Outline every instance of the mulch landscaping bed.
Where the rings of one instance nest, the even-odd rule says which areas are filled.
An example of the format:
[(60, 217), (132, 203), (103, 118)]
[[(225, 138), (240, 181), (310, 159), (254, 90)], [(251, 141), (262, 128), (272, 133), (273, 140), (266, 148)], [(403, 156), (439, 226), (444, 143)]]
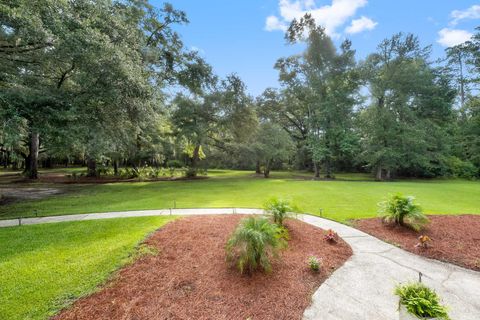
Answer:
[[(98, 292), (90, 296), (79, 300), (70, 308), (60, 313), (53, 319), (236, 319), (301, 319), (305, 308), (310, 304), (312, 294), (327, 277), (344, 263), (352, 254), (351, 249), (341, 238), (337, 244), (330, 244), (323, 240), (324, 231), (295, 219), (285, 222), (289, 229), (291, 238), (287, 249), (282, 251), (281, 258), (272, 264), (273, 270), (271, 274), (257, 273), (251, 276), (240, 275), (237, 269), (231, 267), (226, 263), (224, 247), (229, 236), (243, 216), (237, 215), (224, 216), (199, 216), (180, 219), (170, 223), (152, 235), (145, 243), (158, 249), (158, 255), (142, 257), (133, 264), (122, 269), (114, 280)], [(311, 254), (323, 258), (323, 266), (320, 273), (314, 273), (309, 270), (306, 261)]]
[[(404, 227), (388, 225), (384, 224), (380, 218), (357, 220), (355, 222), (355, 227), (378, 238), (390, 243), (397, 245), (410, 252), (430, 258), (452, 263), (474, 270), (480, 271), (480, 215), (465, 215), (451, 216), (438, 215), (429, 217), (430, 222), (424, 230), (417, 232)], [(416, 247), (420, 235), (428, 235), (432, 239), (430, 248)]]

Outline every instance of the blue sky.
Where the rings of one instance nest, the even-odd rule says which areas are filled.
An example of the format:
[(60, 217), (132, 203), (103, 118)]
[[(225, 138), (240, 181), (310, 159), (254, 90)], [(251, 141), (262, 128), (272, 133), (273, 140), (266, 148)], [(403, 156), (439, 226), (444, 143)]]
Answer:
[[(278, 87), (278, 73), (272, 68), (278, 58), (300, 52), (302, 48), (298, 46), (286, 46), (283, 36), (283, 31), (293, 17), (301, 15), (306, 11), (311, 12), (319, 24), (324, 26), (337, 44), (347, 37), (352, 41), (359, 61), (374, 50), (380, 41), (399, 31), (416, 33), (424, 45), (433, 45), (433, 57), (442, 57), (445, 46), (461, 42), (469, 37), (480, 24), (480, 1), (466, 0), (234, 0), (169, 0), (175, 8), (186, 11), (191, 24), (177, 28), (186, 46), (198, 50), (213, 67), (216, 73), (221, 76), (234, 72), (240, 75), (247, 85), (249, 92), (253, 95), (259, 95), (266, 87)], [(153, 0), (154, 5), (161, 6), (164, 1)]]

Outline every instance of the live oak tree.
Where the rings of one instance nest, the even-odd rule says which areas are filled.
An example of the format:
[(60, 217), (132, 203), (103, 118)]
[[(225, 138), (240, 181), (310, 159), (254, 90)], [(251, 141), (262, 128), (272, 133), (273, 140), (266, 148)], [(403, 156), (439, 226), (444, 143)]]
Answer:
[(190, 94), (181, 93), (177, 95), (173, 102), (174, 110), (172, 114), (172, 123), (176, 137), (183, 140), (184, 150), (189, 159), (189, 176), (197, 176), (198, 162), (205, 157), (204, 149), (214, 148), (231, 153), (239, 149), (239, 145), (248, 141), (255, 129), (257, 122), (251, 99), (246, 93), (246, 87), (237, 75), (230, 75), (220, 81), (211, 75), (209, 67), (204, 66), (203, 80), (197, 82), (205, 84), (200, 86), (197, 91), (191, 91)]
[(265, 178), (269, 178), (271, 169), (275, 162), (281, 162), (287, 160), (291, 157), (294, 145), (290, 137), (286, 131), (282, 129), (279, 125), (268, 122), (260, 124), (254, 139), (253, 146), (256, 157), (263, 167), (263, 174)]
[(65, 89), (65, 81), (72, 69), (71, 63), (65, 59), (65, 53), (69, 50), (69, 46), (62, 46), (60, 39), (56, 37), (64, 25), (62, 18), (58, 13), (68, 7), (63, 3), (51, 3), (43, 0), (31, 6), (27, 1), (6, 2), (0, 7), (2, 19), (2, 27), (0, 43), (0, 57), (3, 66), (1, 71), (2, 85), (2, 108), (13, 118), (17, 117), (25, 119), (25, 124), (27, 129), (26, 150), (23, 154), (25, 159), (25, 172), (32, 178), (37, 178), (37, 167), (40, 144), (40, 136), (51, 134), (57, 123), (65, 120), (65, 114), (72, 105), (65, 102), (68, 93)]
[(165, 85), (183, 81), (179, 76), (186, 67), (184, 62), (191, 57), (182, 51), (182, 44), (178, 36), (171, 28), (171, 24), (187, 22), (185, 14), (166, 5), (159, 11), (146, 2), (130, 1), (44, 1), (32, 3), (28, 1), (8, 1), (0, 6), (2, 20), (0, 46), (2, 101), (3, 114), (24, 119), (28, 135), (26, 139), (25, 171), (31, 179), (37, 178), (38, 150), (59, 134), (72, 136), (70, 140), (82, 140), (89, 163), (89, 173), (94, 175), (96, 159), (105, 154), (119, 153), (134, 146), (139, 146), (138, 141), (145, 139), (147, 124), (158, 111), (159, 92)]
[(198, 162), (205, 157), (202, 147), (215, 127), (215, 112), (209, 102), (202, 98), (190, 97), (183, 94), (178, 94), (173, 103), (175, 108), (172, 118), (174, 126), (174, 133), (178, 140), (183, 146), (183, 153), (187, 155), (189, 160), (189, 170), (188, 175), (192, 177), (197, 176)]
[[(313, 164), (311, 153), (307, 145), (309, 116), (308, 108), (305, 102), (305, 95), (309, 90), (303, 86), (295, 85), (292, 82), (292, 85), (286, 85), (280, 90), (269, 88), (264, 91), (256, 100), (256, 106), (258, 115), (261, 120), (274, 122), (281, 126), (290, 136), (296, 146), (296, 151), (294, 156), (294, 160), (296, 168), (305, 169), (303, 168), (311, 169)], [(259, 165), (257, 163), (257, 173), (261, 173)], [(277, 67), (281, 66), (277, 64)]]

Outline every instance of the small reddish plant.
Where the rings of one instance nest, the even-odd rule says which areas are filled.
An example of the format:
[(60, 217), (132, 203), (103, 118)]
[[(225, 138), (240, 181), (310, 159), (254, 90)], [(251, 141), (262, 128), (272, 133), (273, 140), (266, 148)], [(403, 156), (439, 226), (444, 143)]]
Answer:
[(335, 243), (338, 242), (338, 234), (334, 231), (331, 229), (329, 229), (324, 236), (324, 239), (329, 242), (331, 243)]
[(419, 241), (415, 246), (415, 247), (419, 247), (425, 249), (429, 248), (430, 244), (432, 241), (432, 240), (429, 236), (425, 235), (420, 235), (418, 239)]

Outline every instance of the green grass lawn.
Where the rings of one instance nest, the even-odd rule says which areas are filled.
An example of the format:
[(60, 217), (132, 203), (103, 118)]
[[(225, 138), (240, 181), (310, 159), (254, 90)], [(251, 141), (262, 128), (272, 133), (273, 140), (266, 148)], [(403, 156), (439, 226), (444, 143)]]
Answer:
[(251, 172), (239, 171), (211, 170), (208, 178), (190, 181), (139, 182), (135, 183), (116, 183), (100, 185), (87, 185), (75, 187), (75, 192), (35, 201), (27, 201), (10, 205), (0, 206), (0, 219), (32, 216), (36, 210), (39, 216), (129, 210), (169, 208), (173, 206), (175, 200), (177, 208), (208, 207), (261, 207), (266, 200), (273, 196), (283, 197), (293, 200), (298, 207), (307, 213), (318, 214), (322, 211), (324, 216), (340, 221), (355, 218), (372, 217), (377, 214), (377, 203), (381, 201), (389, 194), (398, 192), (414, 196), (428, 214), (456, 214), (469, 213), (480, 214), (480, 182), (476, 181), (438, 179), (430, 180), (402, 180), (391, 182), (373, 182), (368, 174), (337, 174), (338, 181), (309, 181), (310, 173), (275, 172), (270, 179), (253, 177)]
[(142, 217), (138, 218), (112, 219), (95, 221), (85, 221), (27, 226), (0, 229), (0, 319), (10, 320), (45, 319), (70, 303), (76, 298), (92, 292), (100, 285), (104, 283), (114, 271), (135, 257), (135, 247), (149, 234), (175, 217)]

